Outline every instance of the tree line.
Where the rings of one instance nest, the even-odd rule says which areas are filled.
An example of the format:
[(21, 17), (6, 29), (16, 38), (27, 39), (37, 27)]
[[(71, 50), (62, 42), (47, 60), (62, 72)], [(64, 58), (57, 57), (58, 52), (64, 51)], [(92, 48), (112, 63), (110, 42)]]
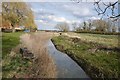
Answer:
[(2, 11), (0, 16), (2, 17), (2, 27), (8, 27), (12, 26), (12, 31), (15, 32), (15, 27), (18, 26), (26, 26), (24, 27), (28, 29), (32, 28), (30, 29), (35, 29), (36, 27), (34, 20), (34, 17), (32, 11), (30, 7), (27, 3), (23, 2), (3, 2), (2, 5)]
[(97, 20), (90, 21), (92, 20), (85, 21), (79, 25), (79, 26), (74, 29), (79, 32), (80, 31), (91, 31), (104, 32), (117, 32), (117, 24), (116, 26), (115, 22), (113, 22), (110, 20), (104, 21), (106, 20), (99, 19)]
[(105, 20), (100, 19), (94, 20), (90, 20), (90, 19), (86, 21), (84, 21), (81, 23), (77, 23), (75, 22), (71, 24), (73, 25), (69, 25), (69, 24), (65, 22), (59, 23), (55, 26), (55, 28), (61, 31), (64, 31), (65, 32), (70, 30), (70, 28), (68, 27), (72, 26), (73, 30), (71, 31), (80, 32), (96, 32), (107, 33), (114, 32), (118, 32), (118, 27), (117, 22), (113, 22), (113, 21), (109, 19)]

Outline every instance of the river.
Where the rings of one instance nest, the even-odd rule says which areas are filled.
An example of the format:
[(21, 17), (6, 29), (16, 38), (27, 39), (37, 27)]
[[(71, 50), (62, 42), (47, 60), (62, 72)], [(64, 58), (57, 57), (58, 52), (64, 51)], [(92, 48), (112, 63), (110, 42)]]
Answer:
[(52, 57), (56, 65), (57, 71), (57, 78), (84, 78), (88, 80), (90, 80), (90, 78), (88, 76), (80, 66), (73, 60), (67, 55), (66, 54), (61, 52), (57, 50), (51, 40), (49, 40), (47, 44), (48, 48), (49, 55)]

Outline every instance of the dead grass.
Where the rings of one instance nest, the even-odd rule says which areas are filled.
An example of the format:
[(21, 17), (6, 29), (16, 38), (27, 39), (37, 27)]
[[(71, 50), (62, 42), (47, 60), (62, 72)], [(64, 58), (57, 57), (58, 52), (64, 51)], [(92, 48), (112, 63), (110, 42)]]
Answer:
[(37, 33), (25, 34), (20, 37), (21, 39), (21, 43), (23, 44), (20, 44), (24, 47), (27, 47), (34, 55), (35, 58), (32, 65), (34, 66), (31, 67), (31, 71), (30, 76), (36, 78), (55, 78), (56, 76), (56, 69), (55, 69), (56, 67), (52, 59), (49, 55), (46, 47), (46, 42), (47, 44), (48, 39), (50, 39), (52, 35), (49, 33), (45, 33), (39, 32)]

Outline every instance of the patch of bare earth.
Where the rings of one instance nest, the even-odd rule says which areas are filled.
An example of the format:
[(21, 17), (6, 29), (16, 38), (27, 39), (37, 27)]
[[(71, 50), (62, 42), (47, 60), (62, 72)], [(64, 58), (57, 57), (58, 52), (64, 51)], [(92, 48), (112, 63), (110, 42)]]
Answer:
[(21, 41), (21, 45), (22, 47), (26, 47), (33, 53), (35, 58), (33, 60), (32, 65), (29, 71), (29, 77), (36, 78), (56, 78), (56, 67), (52, 58), (49, 56), (48, 51), (45, 45), (46, 45), (46, 44), (48, 40), (49, 39), (51, 38), (51, 34), (49, 33), (37, 32), (39, 33), (35, 33), (27, 34), (27, 33), (23, 35), (20, 37)]

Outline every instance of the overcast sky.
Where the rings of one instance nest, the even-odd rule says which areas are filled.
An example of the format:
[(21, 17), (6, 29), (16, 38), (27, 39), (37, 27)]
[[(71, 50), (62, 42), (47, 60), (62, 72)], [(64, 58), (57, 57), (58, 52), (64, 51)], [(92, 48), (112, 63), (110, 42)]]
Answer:
[[(37, 23), (38, 29), (46, 30), (44, 29), (50, 29), (48, 30), (54, 29), (55, 25), (60, 22), (66, 22), (70, 24), (74, 23), (75, 22), (80, 23), (86, 20), (91, 19), (98, 19), (101, 17), (99, 16), (98, 16), (96, 11), (94, 9), (93, 3), (91, 2), (73, 3), (75, 2), (70, 3), (72, 2), (34, 2), (30, 3), (32, 11), (34, 12), (35, 20), (36, 25)], [(110, 11), (106, 12), (109, 14), (110, 14)], [(116, 12), (117, 14), (117, 9)], [(72, 30), (72, 27), (71, 28)]]

